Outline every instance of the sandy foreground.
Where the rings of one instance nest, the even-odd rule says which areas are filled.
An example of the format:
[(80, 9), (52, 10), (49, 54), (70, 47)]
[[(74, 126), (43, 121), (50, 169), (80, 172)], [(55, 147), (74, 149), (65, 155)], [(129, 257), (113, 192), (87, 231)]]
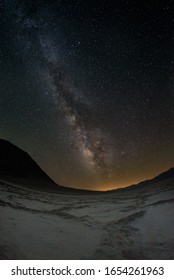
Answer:
[(171, 178), (160, 183), (148, 186), (146, 189), (128, 189), (123, 191), (94, 194), (59, 194), (40, 192), (27, 189), (2, 181), (0, 183), (0, 259), (174, 259), (174, 182)]

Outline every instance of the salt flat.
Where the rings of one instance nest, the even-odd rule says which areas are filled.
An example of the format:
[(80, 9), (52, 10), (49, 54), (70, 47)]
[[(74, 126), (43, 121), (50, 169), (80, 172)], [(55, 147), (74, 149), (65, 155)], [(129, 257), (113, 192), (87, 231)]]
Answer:
[(174, 177), (140, 188), (128, 188), (122, 191), (109, 192), (103, 193), (53, 193), (30, 190), (30, 189), (2, 181), (0, 183), (0, 259), (174, 259)]

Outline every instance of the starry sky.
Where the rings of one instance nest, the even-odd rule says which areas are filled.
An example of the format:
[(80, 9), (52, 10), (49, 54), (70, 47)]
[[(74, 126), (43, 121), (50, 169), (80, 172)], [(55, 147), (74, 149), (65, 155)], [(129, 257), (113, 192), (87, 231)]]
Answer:
[(131, 0), (105, 1), (35, 0), (0, 0), (0, 137), (8, 140), (28, 152), (44, 171), (59, 184), (65, 186), (95, 190), (105, 190), (127, 186), (151, 178), (168, 169), (174, 165), (174, 8), (173, 1), (139, 1)]

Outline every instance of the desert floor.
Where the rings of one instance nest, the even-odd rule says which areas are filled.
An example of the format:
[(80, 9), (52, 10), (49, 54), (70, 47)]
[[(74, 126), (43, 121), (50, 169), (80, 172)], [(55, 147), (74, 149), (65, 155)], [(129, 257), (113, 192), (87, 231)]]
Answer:
[(127, 189), (123, 191), (94, 194), (58, 194), (35, 191), (3, 181), (0, 182), (0, 259), (174, 259), (174, 183), (171, 179), (140, 189)]

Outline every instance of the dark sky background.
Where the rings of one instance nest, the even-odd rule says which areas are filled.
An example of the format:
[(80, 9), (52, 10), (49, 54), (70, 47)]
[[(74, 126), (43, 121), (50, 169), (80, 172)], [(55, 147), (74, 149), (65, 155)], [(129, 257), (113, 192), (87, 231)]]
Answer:
[(126, 186), (153, 177), (174, 165), (174, 12), (173, 1), (136, 1), (132, 0), (116, 1), (54, 1), (38, 0), (32, 1), (12, 0), (0, 0), (0, 29), (1, 34), (0, 51), (0, 137), (8, 140), (28, 152), (37, 163), (59, 184), (71, 187), (84, 188), (103, 190)]

